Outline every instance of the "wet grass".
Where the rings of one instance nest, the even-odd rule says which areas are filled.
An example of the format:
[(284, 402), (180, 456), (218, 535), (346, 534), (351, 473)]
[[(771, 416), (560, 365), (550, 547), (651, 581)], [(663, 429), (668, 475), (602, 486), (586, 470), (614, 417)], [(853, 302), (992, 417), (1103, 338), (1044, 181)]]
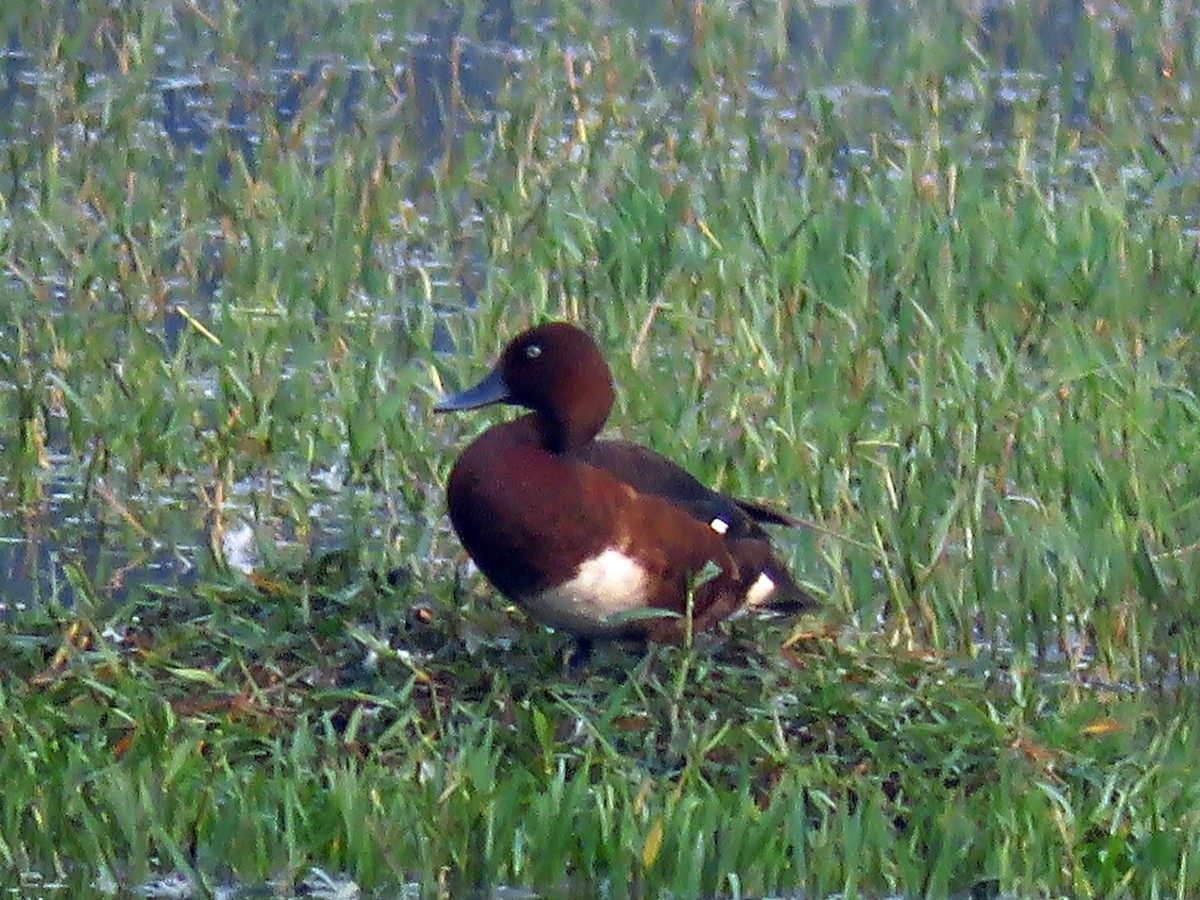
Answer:
[[(10, 878), (136, 886), (159, 872), (182, 871), (200, 887), (299, 882), (315, 866), (380, 892), (457, 896), (510, 884), (551, 895), (676, 896), (1190, 896), (1199, 889), (1200, 804), (1194, 777), (1200, 429), (1193, 27), (1156, 2), (1079, 13), (1041, 2), (968, 15), (950, 3), (903, 11), (801, 4), (521, 9), (464, 7), (458, 19), (374, 4), (117, 8), (85, 0), (60, 13), (6, 6), (5, 134), (0, 145), (0, 395), (3, 522), (48, 569), (33, 597), (5, 594), (0, 636), (0, 859)], [(816, 526), (778, 541), (825, 611), (796, 625), (738, 623), (725, 641), (641, 657), (612, 647), (584, 674), (562, 677), (559, 639), (528, 626), (464, 569), (444, 519), (441, 485), (457, 447), (495, 417), (433, 418), (431, 398), (478, 376), (508, 336), (548, 316), (582, 321), (601, 339), (622, 390), (612, 430), (659, 448), (720, 489), (778, 501)], [(165, 549), (197, 565), (188, 585), (126, 590), (140, 559)], [(261, 562), (253, 578), (228, 567), (229, 534), (248, 527)]]
[[(176, 868), (208, 886), (269, 875), (298, 880), (315, 862), (371, 884), (420, 883), (426, 892), (457, 895), (501, 883), (531, 884), (554, 893), (590, 892), (755, 895), (804, 889), (822, 897), (841, 890), (939, 896), (994, 881), (1024, 894), (1073, 889), (1109, 897), (1128, 883), (1164, 890), (1189, 883), (1195, 802), (1189, 715), (1169, 714), (1134, 693), (1053, 683), (1026, 667), (997, 672), (819, 632), (798, 637), (780, 652), (759, 630), (742, 628), (718, 648), (661, 651), (625, 679), (623, 654), (604, 654), (586, 677), (559, 679), (551, 639), (512, 631), (513, 648), (493, 633), (474, 653), (464, 647), (463, 625), (441, 619), (449, 598), (429, 597), (421, 615), (403, 616), (391, 589), (356, 583), (309, 606), (296, 596), (257, 597), (242, 585), (147, 599), (100, 620), (78, 615), (58, 645), (45, 640), (10, 648), (10, 664), (24, 671), (50, 657), (50, 665), (6, 688), (0, 730), (7, 792), (1, 849), (15, 867), (59, 868), (68, 883), (88, 882), (101, 870), (137, 884), (157, 868)], [(369, 672), (358, 665), (367, 646), (379, 654)]]

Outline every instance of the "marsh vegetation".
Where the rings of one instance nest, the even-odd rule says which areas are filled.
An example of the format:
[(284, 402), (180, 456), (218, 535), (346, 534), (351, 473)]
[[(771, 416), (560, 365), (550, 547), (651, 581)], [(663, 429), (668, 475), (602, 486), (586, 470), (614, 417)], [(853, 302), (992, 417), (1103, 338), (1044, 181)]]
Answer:
[[(1200, 784), (1195, 777), (1200, 455), (1196, 20), (1167, 0), (1114, 3), (482, 3), (116, 3), (4, 4), (0, 85), (0, 563), (0, 876), (20, 897), (135, 887), (174, 872), (197, 887), (296, 885), (318, 869), (380, 896), (462, 896), (508, 885), (548, 896), (1193, 896), (1200, 888)], [(445, 518), (442, 486), (456, 450), (490, 418), (436, 419), (433, 399), (478, 375), (508, 337), (546, 317), (579, 321), (600, 339), (621, 390), (611, 430), (658, 449), (718, 489), (775, 501), (819, 526), (776, 541), (825, 609), (796, 623), (738, 621), (721, 640), (639, 656), (611, 647), (578, 677), (562, 677), (559, 637), (532, 627), (465, 568)]]

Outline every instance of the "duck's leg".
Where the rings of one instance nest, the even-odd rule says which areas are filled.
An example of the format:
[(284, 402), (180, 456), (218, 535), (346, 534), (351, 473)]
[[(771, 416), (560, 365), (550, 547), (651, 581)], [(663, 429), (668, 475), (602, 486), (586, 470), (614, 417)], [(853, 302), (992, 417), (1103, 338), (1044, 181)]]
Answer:
[(564, 675), (570, 676), (576, 674), (591, 661), (593, 653), (593, 641), (589, 638), (577, 637), (573, 646), (569, 648), (564, 655)]

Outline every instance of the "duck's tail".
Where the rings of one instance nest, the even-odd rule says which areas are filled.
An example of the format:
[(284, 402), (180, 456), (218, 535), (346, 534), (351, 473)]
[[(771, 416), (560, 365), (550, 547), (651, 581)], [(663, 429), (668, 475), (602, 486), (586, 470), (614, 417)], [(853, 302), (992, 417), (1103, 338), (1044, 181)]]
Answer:
[(743, 606), (748, 609), (760, 609), (789, 614), (817, 608), (819, 604), (813, 596), (800, 586), (782, 561), (774, 554), (768, 540), (751, 538), (732, 542), (727, 546), (739, 569), (745, 589)]

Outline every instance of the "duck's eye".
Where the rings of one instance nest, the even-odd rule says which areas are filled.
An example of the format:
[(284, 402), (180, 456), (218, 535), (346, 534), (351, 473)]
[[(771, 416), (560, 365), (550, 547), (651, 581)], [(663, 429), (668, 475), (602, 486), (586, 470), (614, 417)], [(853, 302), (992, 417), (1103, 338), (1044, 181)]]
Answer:
[(525, 354), (526, 358), (532, 360), (538, 358), (542, 352), (540, 345), (532, 344), (525, 348)]

